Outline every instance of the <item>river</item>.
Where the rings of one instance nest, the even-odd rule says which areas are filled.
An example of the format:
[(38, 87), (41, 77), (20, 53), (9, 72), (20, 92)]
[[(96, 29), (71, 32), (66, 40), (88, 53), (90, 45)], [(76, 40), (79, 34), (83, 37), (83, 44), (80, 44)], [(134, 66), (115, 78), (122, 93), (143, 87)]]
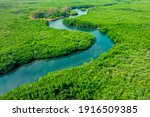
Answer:
[[(7, 92), (15, 88), (24, 84), (31, 83), (37, 80), (42, 76), (46, 75), (49, 72), (51, 72), (64, 69), (65, 68), (67, 68), (81, 65), (85, 62), (89, 62), (91, 59), (95, 59), (103, 53), (108, 51), (114, 44), (109, 38), (108, 36), (103, 34), (98, 31), (100, 30), (83, 29), (75, 27), (68, 27), (64, 25), (63, 26), (62, 20), (63, 22), (63, 18), (61, 19), (57, 19), (59, 20), (49, 22), (49, 27), (57, 29), (63, 29), (71, 31), (80, 31), (87, 32), (95, 36), (96, 41), (95, 42), (90, 48), (84, 51), (73, 53), (73, 54), (61, 57), (59, 57), (51, 59), (37, 60), (31, 63), (27, 64), (24, 65), (13, 71), (8, 73), (9, 74), (1, 75), (0, 78), (0, 94), (6, 93)], [(78, 12), (78, 16), (85, 15), (87, 14), (87, 11), (81, 11), (77, 9), (74, 9)], [(75, 16), (70, 16), (73, 17), (77, 17)]]

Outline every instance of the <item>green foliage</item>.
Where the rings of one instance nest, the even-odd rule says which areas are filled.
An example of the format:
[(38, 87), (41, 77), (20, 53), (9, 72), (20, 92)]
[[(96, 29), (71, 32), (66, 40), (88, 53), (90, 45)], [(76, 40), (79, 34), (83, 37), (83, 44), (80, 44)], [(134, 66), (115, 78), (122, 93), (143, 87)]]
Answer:
[(78, 12), (74, 10), (73, 9), (70, 13), (71, 17), (72, 16), (78, 15)]
[(91, 28), (92, 29), (97, 28), (97, 26), (92, 24), (93, 23), (88, 22), (84, 22), (77, 20), (73, 18), (72, 19), (70, 18), (65, 18), (63, 21), (64, 24), (68, 26), (75, 26), (85, 28)]
[[(71, 32), (63, 30), (58, 30), (49, 28), (46, 24), (46, 21), (34, 20), (30, 20), (27, 15), (28, 10), (20, 9), (15, 9), (15, 11), (12, 7), (12, 9), (5, 9), (7, 10), (0, 9), (0, 13), (2, 17), (0, 19), (1, 24), (0, 35), (0, 40), (1, 38), (0, 45), (0, 74), (2, 74), (8, 72), (17, 67), (30, 62), (37, 59), (51, 58), (54, 57), (61, 56), (89, 48), (92, 44), (94, 40), (93, 36), (89, 34), (80, 32)], [(40, 17), (43, 17), (43, 14), (41, 12)]]
[(83, 11), (86, 11), (86, 8), (82, 8), (79, 10)]
[[(20, 87), (1, 96), (0, 99), (120, 99), (131, 99), (143, 99), (147, 100), (150, 99), (150, 23), (149, 18), (150, 14), (150, 10), (149, 8), (150, 2), (145, 0), (138, 1), (138, 0), (131, 1), (129, 0), (102, 0), (102, 2), (97, 2), (100, 0), (89, 0), (89, 4), (95, 5), (99, 4), (102, 6), (97, 6), (90, 9), (88, 15), (83, 16), (73, 19), (68, 19), (63, 23), (70, 25), (76, 25), (82, 27), (87, 23), (99, 27), (102, 31), (107, 33), (110, 38), (116, 43), (114, 47), (108, 52), (104, 54), (97, 59), (85, 64), (81, 66), (50, 73), (46, 76), (44, 76), (34, 83), (25, 85)], [(5, 32), (1, 33), (1, 35), (6, 37), (2, 39), (3, 44), (0, 45), (1, 48), (5, 44), (3, 51), (9, 47), (11, 49), (13, 45), (11, 43), (17, 43), (20, 48), (19, 44), (25, 40), (20, 40), (18, 44), (16, 40), (19, 40), (22, 36), (22, 32), (17, 34), (18, 38), (11, 38), (17, 33), (12, 33), (11, 27), (16, 27), (21, 30), (25, 28), (25, 25), (19, 25), (20, 23), (9, 22), (8, 23), (7, 19), (4, 26), (2, 23), (3, 29), (6, 28)], [(32, 32), (36, 36), (32, 36), (26, 29), (24, 33), (29, 34), (28, 38), (32, 40), (40, 34), (41, 28), (43, 26), (39, 20), (36, 24), (36, 28), (31, 27), (38, 30), (38, 32)], [(52, 29), (48, 31), (53, 31), (56, 33), (49, 33), (54, 37), (59, 34), (64, 33), (64, 31), (60, 31)], [(60, 1), (57, 4), (69, 3), (72, 4), (75, 2), (73, 0), (68, 0)], [(81, 2), (77, 5), (83, 5), (87, 3), (87, 0), (77, 0), (76, 2)], [(43, 38), (49, 34), (47, 31), (48, 29), (42, 28), (47, 33), (39, 36)], [(9, 57), (10, 54), (4, 54), (3, 56)], [(41, 4), (46, 7), (46, 3), (41, 2)], [(68, 36), (72, 32), (66, 32)], [(81, 35), (84, 37), (80, 40), (84, 39), (85, 35)], [(21, 13), (18, 18), (22, 17)], [(19, 50), (17, 48), (16, 54)], [(113, 4), (111, 5), (105, 5), (107, 4)], [(53, 45), (55, 43), (52, 41)], [(38, 25), (40, 28), (37, 28)], [(37, 43), (37, 40), (34, 41)], [(23, 56), (26, 57), (27, 55)]]
[(31, 16), (32, 17), (35, 19), (46, 18), (47, 19), (51, 19), (60, 17), (64, 17), (69, 16), (70, 12), (70, 8), (65, 6), (66, 7), (59, 8), (61, 7), (53, 8), (52, 8), (48, 10), (45, 10), (41, 11), (43, 10), (38, 10), (32, 13)]

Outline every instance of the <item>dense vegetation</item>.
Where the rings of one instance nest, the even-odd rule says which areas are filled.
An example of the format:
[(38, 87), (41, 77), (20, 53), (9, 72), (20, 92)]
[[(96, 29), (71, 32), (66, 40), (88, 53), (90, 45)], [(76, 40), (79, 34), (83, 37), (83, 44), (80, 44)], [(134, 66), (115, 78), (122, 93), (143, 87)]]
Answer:
[(44, 19), (42, 18), (48, 19), (52, 19), (62, 17), (66, 17), (70, 15), (70, 11), (71, 9), (70, 8), (65, 6), (65, 7), (52, 8), (48, 10), (38, 10), (34, 12), (31, 14), (31, 18), (36, 19)]
[[(25, 85), (18, 88), (5, 94), (0, 97), (2, 99), (150, 99), (150, 16), (150, 10), (149, 8), (150, 2), (146, 0), (136, 0), (132, 1), (128, 0), (107, 0), (98, 2), (98, 0), (94, 0), (88, 3), (92, 5), (97, 5), (89, 10), (88, 15), (79, 17), (74, 19), (66, 19), (63, 23), (70, 25), (74, 25), (82, 27), (91, 28), (91, 26), (98, 27), (101, 31), (106, 32), (113, 41), (116, 42), (115, 46), (108, 52), (104, 54), (97, 59), (85, 64), (81, 66), (50, 73), (46, 76), (44, 76), (34, 83)], [(76, 0), (77, 4), (81, 5), (85, 4), (87, 0)], [(6, 42), (5, 47), (8, 48), (6, 44), (9, 44), (9, 38), (12, 39), (10, 35), (5, 37)], [(69, 5), (74, 1), (70, 0), (63, 0)], [(56, 36), (58, 32), (60, 33), (64, 33), (64, 31), (55, 31), (54, 29), (49, 29), (56, 32)], [(10, 41), (11, 49), (12, 43), (16, 42), (14, 37), (13, 41)], [(55, 4), (64, 4), (58, 0)], [(10, 33), (11, 30), (6, 30), (6, 35)], [(84, 40), (85, 34), (81, 34)], [(68, 36), (71, 32), (66, 31)], [(10, 23), (16, 27), (14, 22)], [(46, 33), (48, 29), (44, 28)], [(43, 25), (40, 25), (40, 30)], [(28, 38), (32, 37), (29, 34)], [(35, 25), (41, 24), (39, 22)], [(41, 34), (40, 38), (44, 36)], [(41, 4), (45, 4), (42, 1)], [(85, 25), (86, 23), (91, 25)], [(20, 27), (21, 30), (24, 27)], [(12, 34), (16, 35), (16, 32)], [(73, 44), (72, 39), (74, 38), (70, 39)], [(47, 38), (47, 33), (45, 35)], [(4, 26), (6, 27), (6, 23)], [(38, 32), (36, 35), (40, 33)], [(5, 35), (1, 34), (3, 36)]]
[[(34, 21), (29, 19), (26, 15), (27, 10), (22, 11), (20, 8), (20, 12), (15, 8), (10, 9), (6, 7), (6, 9), (5, 6), (7, 4), (1, 4), (0, 11), (2, 17), (0, 18), (1, 22), (0, 38), (0, 74), (6, 73), (19, 66), (32, 61), (36, 59), (50, 58), (54, 57), (61, 56), (89, 48), (92, 44), (94, 40), (93, 36), (89, 34), (81, 32), (71, 32), (63, 30), (64, 31), (54, 29), (50, 29), (47, 25), (46, 21)], [(4, 7), (6, 10), (3, 10)], [(13, 7), (13, 3), (12, 6), (10, 7)]]
[(82, 8), (79, 10), (83, 11), (86, 11), (86, 8)]
[(78, 15), (78, 12), (74, 10), (73, 9), (70, 13), (71, 17), (72, 16)]
[(92, 29), (97, 28), (97, 26), (92, 24), (93, 23), (87, 22), (83, 22), (79, 20), (72, 18), (67, 18), (63, 20), (63, 23), (68, 26), (75, 26), (85, 28), (91, 28)]

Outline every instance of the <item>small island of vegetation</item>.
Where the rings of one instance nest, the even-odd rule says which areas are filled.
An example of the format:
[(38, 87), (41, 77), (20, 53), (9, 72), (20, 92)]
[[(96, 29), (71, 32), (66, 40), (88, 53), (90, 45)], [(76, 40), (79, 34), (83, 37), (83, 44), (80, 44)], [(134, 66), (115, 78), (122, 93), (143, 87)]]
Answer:
[(72, 16), (78, 15), (78, 12), (74, 10), (73, 9), (70, 13), (71, 17)]

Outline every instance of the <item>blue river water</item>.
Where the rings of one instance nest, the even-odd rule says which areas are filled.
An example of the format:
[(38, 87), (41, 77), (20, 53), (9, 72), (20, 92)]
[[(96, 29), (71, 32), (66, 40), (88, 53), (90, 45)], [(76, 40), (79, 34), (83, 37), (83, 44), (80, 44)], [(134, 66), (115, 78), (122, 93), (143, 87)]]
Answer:
[[(63, 70), (61, 69), (72, 67), (81, 65), (85, 62), (89, 62), (91, 59), (95, 59), (103, 53), (108, 51), (114, 44), (109, 38), (108, 36), (103, 34), (98, 31), (100, 30), (83, 29), (75, 27), (68, 27), (64, 25), (63, 26), (62, 20), (63, 22), (63, 18), (61, 19), (57, 19), (59, 20), (49, 22), (49, 27), (57, 29), (65, 29), (71, 31), (80, 31), (87, 32), (95, 36), (96, 41), (95, 42), (90, 48), (84, 51), (73, 53), (73, 54), (61, 57), (53, 58), (51, 59), (37, 60), (31, 63), (27, 64), (26, 64), (11, 72), (7, 74), (3, 75), (0, 76), (0, 94), (6, 93), (7, 92), (15, 88), (24, 84), (31, 83), (37, 80), (42, 76), (46, 75), (48, 72), (52, 72), (58, 70)], [(81, 11), (77, 9), (74, 9), (78, 12), (78, 16), (85, 15), (87, 14), (87, 11)], [(70, 16), (73, 17), (77, 17), (75, 16)]]

